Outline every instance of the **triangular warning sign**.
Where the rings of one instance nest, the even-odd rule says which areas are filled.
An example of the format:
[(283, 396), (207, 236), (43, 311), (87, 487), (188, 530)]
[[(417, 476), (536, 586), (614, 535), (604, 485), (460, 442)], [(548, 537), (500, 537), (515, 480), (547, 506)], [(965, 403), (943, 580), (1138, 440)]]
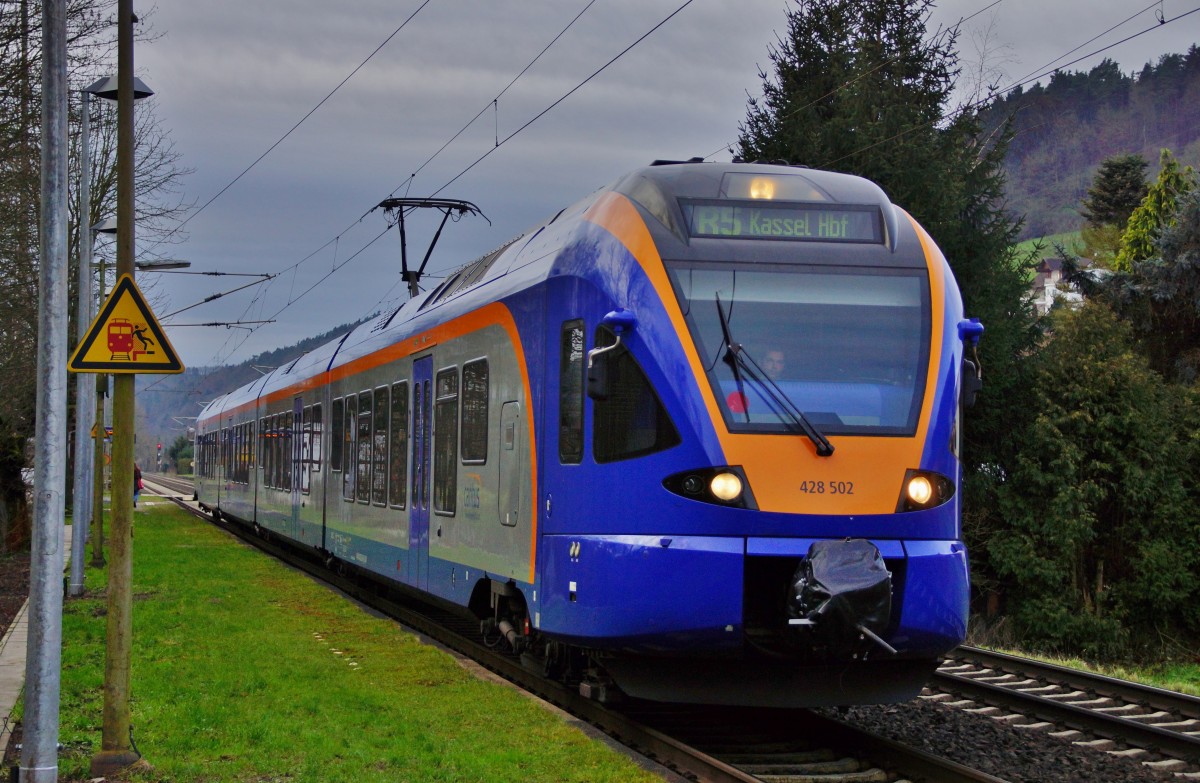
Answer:
[(118, 374), (125, 373), (171, 374), (183, 372), (184, 368), (131, 276), (126, 274), (121, 276), (83, 339), (70, 359), (68, 369), (73, 372)]

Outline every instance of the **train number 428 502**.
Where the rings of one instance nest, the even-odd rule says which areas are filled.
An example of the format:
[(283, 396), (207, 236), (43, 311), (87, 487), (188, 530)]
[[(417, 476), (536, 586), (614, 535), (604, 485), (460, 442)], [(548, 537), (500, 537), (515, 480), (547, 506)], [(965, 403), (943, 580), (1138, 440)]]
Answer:
[(807, 494), (819, 494), (850, 495), (854, 494), (854, 483), (847, 481), (810, 481), (806, 480), (801, 482), (800, 487), (801, 492)]

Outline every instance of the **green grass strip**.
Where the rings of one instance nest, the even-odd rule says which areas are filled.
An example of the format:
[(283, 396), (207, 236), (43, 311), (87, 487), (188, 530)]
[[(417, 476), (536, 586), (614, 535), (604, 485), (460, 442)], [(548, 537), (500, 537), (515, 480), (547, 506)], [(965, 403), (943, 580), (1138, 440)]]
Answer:
[[(654, 781), (660, 779), (510, 689), (473, 677), (447, 653), (421, 643), (416, 637), (174, 507), (156, 503), (139, 507), (135, 516), (134, 563), (134, 652), (131, 705), (135, 744), (154, 770), (130, 776), (137, 781), (316, 781)], [(100, 746), (105, 624), (105, 571), (86, 570), (87, 595), (65, 603), (60, 739), (65, 746), (60, 762), (61, 780), (87, 780), (89, 762)]]

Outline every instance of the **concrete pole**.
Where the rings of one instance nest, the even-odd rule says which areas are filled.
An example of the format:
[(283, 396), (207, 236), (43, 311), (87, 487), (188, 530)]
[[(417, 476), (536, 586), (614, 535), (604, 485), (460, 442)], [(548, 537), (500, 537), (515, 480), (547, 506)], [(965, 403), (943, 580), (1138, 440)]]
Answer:
[(66, 0), (45, 0), (42, 9), (42, 86), (39, 334), (38, 338), (34, 525), (31, 556), (24, 733), (18, 778), (25, 783), (57, 783), (57, 761), (62, 631), (62, 588), (66, 466), (68, 305), (68, 244)]
[[(73, 531), (69, 589), (70, 597), (81, 597), (84, 592), (84, 563), (86, 528), (91, 519), (93, 452), (89, 439), (94, 419), (92, 392), (85, 374), (76, 377), (76, 413), (73, 518)], [(80, 249), (79, 256), (77, 310), (77, 344), (85, 338), (93, 318), (92, 305), (92, 237), (90, 207), (90, 94), (85, 89), (81, 93), (80, 184), (79, 189), (78, 229)]]
[[(134, 374), (122, 373), (115, 376), (113, 403), (113, 457), (112, 461), (110, 562), (108, 571), (106, 652), (102, 736), (102, 750), (91, 760), (92, 776), (108, 776), (135, 763), (141, 756), (132, 749), (130, 737), (130, 698), (132, 626), (132, 522), (135, 408)], [(117, 0), (118, 45), (117, 174), (117, 275), (134, 275), (135, 223), (134, 200), (134, 123), (133, 0)]]

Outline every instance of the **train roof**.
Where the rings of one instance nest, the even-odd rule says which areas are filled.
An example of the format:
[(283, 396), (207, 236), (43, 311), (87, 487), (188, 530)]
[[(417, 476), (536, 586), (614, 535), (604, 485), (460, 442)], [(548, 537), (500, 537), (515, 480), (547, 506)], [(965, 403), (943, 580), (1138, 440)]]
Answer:
[(676, 198), (720, 198), (727, 195), (721, 191), (728, 174), (766, 175), (780, 177), (790, 177), (805, 181), (812, 188), (798, 192), (805, 196), (794, 200), (821, 201), (844, 204), (875, 204), (881, 206), (890, 206), (891, 202), (881, 188), (870, 180), (854, 175), (774, 162), (769, 163), (753, 162), (707, 163), (693, 160), (684, 162), (670, 161), (656, 161), (649, 166), (633, 171), (618, 180), (614, 189), (628, 195), (637, 188), (633, 183), (640, 178), (652, 181)]
[[(253, 400), (263, 394), (282, 389), (393, 344), (407, 336), (417, 334), (458, 313), (534, 284), (551, 274), (557, 252), (569, 243), (585, 210), (605, 192), (619, 192), (659, 222), (649, 221), (657, 243), (685, 248), (690, 243), (681, 225), (680, 200), (728, 198), (724, 190), (732, 175), (768, 176), (783, 184), (790, 199), (833, 204), (878, 206), (886, 226), (886, 247), (880, 245), (876, 257), (888, 256), (895, 265), (917, 265), (924, 262), (911, 227), (899, 219), (889, 197), (873, 182), (853, 175), (772, 163), (709, 163), (696, 161), (658, 161), (627, 174), (583, 198), (503, 245), (450, 272), (438, 286), (383, 312), (340, 337), (309, 352), (294, 361), (210, 404), (201, 414), (202, 419)], [(914, 239), (904, 253), (897, 253), (897, 236)]]

